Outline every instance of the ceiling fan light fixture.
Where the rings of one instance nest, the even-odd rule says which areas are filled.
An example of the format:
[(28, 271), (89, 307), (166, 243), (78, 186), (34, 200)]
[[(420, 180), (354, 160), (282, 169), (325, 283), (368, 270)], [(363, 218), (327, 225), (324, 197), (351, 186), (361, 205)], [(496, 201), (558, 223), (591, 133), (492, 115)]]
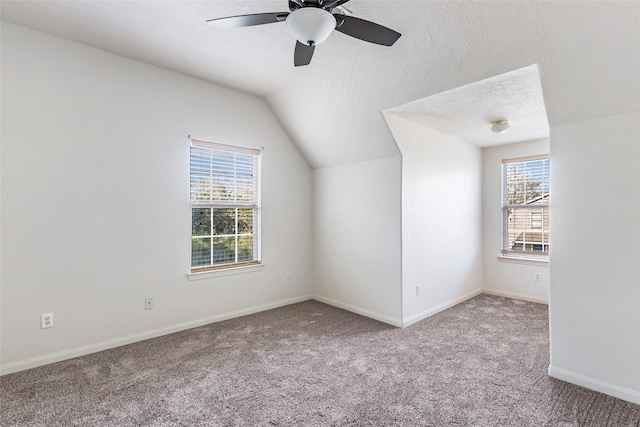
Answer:
[(319, 44), (326, 40), (330, 34), (336, 27), (336, 20), (334, 16), (327, 11), (320, 8), (312, 7), (304, 7), (294, 11), (288, 15), (286, 20), (289, 30), (299, 42), (309, 46), (314, 46)]
[(496, 133), (501, 133), (505, 132), (509, 129), (509, 125), (508, 120), (498, 120), (491, 123), (491, 130)]

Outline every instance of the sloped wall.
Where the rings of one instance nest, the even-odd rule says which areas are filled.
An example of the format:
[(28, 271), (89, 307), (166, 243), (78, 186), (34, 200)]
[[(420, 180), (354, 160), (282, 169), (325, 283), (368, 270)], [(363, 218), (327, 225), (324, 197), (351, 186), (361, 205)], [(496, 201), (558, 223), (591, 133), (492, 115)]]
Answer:
[[(1, 323), (3, 372), (21, 369), (223, 318), (309, 298), (311, 293), (311, 170), (262, 99), (4, 22), (2, 26), (2, 216)], [(264, 268), (260, 271), (188, 282), (190, 259), (189, 154), (188, 134), (203, 140), (258, 148), (263, 147), (262, 228)], [(54, 328), (40, 329), (40, 313), (54, 312)], [(154, 297), (155, 309), (144, 311), (144, 297)], [(284, 284), (285, 273), (291, 274), (293, 284)]]

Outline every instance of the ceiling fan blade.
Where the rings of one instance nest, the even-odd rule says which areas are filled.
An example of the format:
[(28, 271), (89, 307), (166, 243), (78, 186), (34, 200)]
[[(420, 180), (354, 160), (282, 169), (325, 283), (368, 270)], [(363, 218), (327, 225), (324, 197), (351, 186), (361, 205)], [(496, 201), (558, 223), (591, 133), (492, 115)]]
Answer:
[(294, 64), (297, 68), (297, 66), (302, 66), (309, 65), (311, 61), (315, 48), (315, 46), (309, 46), (298, 41), (296, 41), (294, 56)]
[(326, 10), (334, 8), (339, 6), (351, 0), (328, 0), (322, 7)]
[(334, 14), (338, 23), (336, 30), (348, 35), (368, 42), (386, 46), (392, 46), (399, 38), (401, 34), (388, 28), (372, 22), (350, 16), (339, 14)]
[(276, 13), (265, 13), (244, 15), (220, 18), (212, 19), (206, 21), (207, 23), (216, 28), (230, 28), (252, 26), (273, 23), (281, 22), (285, 21), (290, 12), (278, 12)]

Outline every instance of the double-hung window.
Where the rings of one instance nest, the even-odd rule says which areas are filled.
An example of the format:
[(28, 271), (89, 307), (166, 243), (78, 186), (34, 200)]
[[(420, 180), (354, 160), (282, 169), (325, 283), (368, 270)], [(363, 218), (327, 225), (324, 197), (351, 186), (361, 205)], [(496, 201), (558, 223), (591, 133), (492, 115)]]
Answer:
[(248, 265), (260, 263), (260, 166), (261, 150), (237, 147), (194, 140), (191, 140), (190, 157), (190, 192), (192, 224), (191, 229), (191, 272), (196, 272)]
[(513, 255), (548, 255), (550, 243), (549, 238), (549, 210), (550, 194), (549, 190), (550, 168), (550, 160), (548, 155), (514, 159), (503, 160), (503, 169), (502, 214), (503, 219), (502, 238), (502, 253)]

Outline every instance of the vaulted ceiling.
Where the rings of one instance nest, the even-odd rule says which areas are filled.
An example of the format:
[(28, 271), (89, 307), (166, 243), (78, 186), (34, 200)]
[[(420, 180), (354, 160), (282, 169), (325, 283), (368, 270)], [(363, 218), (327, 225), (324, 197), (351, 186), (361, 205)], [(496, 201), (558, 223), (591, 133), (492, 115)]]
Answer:
[[(537, 63), (549, 125), (554, 126), (581, 120), (640, 110), (640, 2), (524, 1), (383, 1), (353, 0), (345, 4), (354, 16), (379, 23), (403, 34), (392, 48), (370, 44), (336, 32), (317, 48), (311, 66), (293, 67), (294, 40), (283, 23), (232, 29), (213, 29), (204, 22), (208, 19), (239, 14), (287, 11), (287, 1), (224, 1), (1, 1), (1, 19), (264, 97), (276, 116), (313, 167), (322, 167), (392, 156), (399, 152), (380, 112)], [(517, 101), (506, 114), (524, 116)], [(453, 122), (443, 126), (454, 134), (465, 135)], [(499, 96), (518, 97), (508, 89)], [(486, 118), (494, 112), (476, 112)], [(462, 98), (461, 108), (469, 108)]]

